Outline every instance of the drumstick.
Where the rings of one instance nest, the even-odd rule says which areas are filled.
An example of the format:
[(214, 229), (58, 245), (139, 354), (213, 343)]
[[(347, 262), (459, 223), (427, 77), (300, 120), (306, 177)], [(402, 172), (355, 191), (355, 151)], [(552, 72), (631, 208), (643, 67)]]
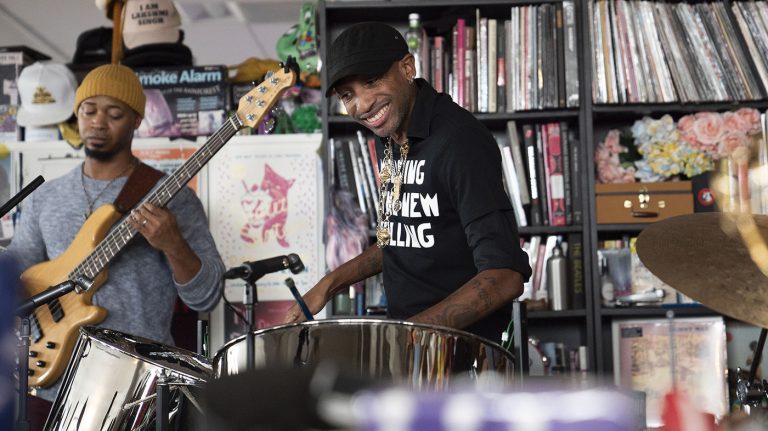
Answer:
[(290, 276), (285, 280), (285, 284), (286, 284), (299, 305), (307, 321), (314, 320), (313, 316), (309, 310), (306, 304), (301, 295), (297, 289), (293, 280)]

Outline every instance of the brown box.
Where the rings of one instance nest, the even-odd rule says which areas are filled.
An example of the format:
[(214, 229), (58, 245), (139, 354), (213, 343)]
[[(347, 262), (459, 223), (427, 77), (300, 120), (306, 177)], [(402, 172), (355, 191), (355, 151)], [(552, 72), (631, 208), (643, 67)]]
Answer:
[(610, 184), (596, 184), (596, 223), (601, 224), (649, 223), (675, 216), (693, 213), (692, 181), (675, 181), (673, 182)]

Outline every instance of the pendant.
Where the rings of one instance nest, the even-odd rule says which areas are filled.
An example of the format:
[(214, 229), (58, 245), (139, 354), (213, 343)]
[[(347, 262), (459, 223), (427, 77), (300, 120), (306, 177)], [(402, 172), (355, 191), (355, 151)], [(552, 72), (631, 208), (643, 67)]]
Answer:
[(376, 234), (377, 240), (377, 245), (380, 249), (388, 245), (390, 238), (389, 230), (387, 228), (379, 227), (377, 230)]
[(400, 196), (400, 192), (401, 180), (399, 176), (394, 180), (392, 199), (393, 212), (395, 213), (399, 212), (401, 207)]
[(390, 171), (387, 165), (384, 165), (381, 169), (379, 175), (381, 184), (386, 182), (390, 179), (391, 175)]

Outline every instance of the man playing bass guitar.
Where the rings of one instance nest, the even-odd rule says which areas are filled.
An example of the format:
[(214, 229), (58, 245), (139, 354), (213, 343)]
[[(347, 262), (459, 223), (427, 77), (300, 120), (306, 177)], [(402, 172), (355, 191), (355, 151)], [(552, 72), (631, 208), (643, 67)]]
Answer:
[[(198, 311), (209, 311), (216, 305), (221, 295), (224, 266), (209, 231), (202, 204), (191, 189), (184, 187), (164, 208), (146, 203), (127, 214), (129, 224), (139, 233), (109, 263), (107, 281), (91, 296), (92, 303), (106, 309), (108, 313), (100, 326), (152, 339), (167, 344), (173, 344), (170, 329), (174, 305), (177, 295), (191, 308)], [(141, 84), (132, 70), (122, 65), (111, 64), (98, 67), (86, 76), (76, 93), (75, 109), (86, 155), (85, 162), (63, 176), (44, 184), (24, 202), (22, 215), (9, 250), (19, 261), (24, 268), (59, 257), (69, 250), (85, 221), (101, 206), (115, 201), (132, 173), (141, 164), (131, 153), (133, 131), (140, 126), (144, 112), (145, 98)], [(58, 388), (57, 384), (36, 391), (39, 397), (52, 401)], [(39, 402), (33, 401), (29, 407), (32, 417)], [(71, 293), (61, 298), (62, 303), (75, 294)]]

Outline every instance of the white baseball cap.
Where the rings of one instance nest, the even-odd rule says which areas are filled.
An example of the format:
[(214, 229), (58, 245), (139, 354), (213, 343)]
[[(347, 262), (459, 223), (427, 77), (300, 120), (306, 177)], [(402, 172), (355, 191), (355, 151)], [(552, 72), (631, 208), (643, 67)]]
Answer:
[(123, 42), (129, 50), (143, 45), (179, 42), (181, 21), (180, 15), (171, 0), (128, 0), (124, 7), (125, 13), (123, 27)]
[(17, 82), (21, 105), (17, 114), (17, 123), (23, 127), (53, 125), (67, 120), (73, 113), (77, 83), (75, 76), (69, 68), (63, 64), (50, 61), (39, 61), (22, 69)]

